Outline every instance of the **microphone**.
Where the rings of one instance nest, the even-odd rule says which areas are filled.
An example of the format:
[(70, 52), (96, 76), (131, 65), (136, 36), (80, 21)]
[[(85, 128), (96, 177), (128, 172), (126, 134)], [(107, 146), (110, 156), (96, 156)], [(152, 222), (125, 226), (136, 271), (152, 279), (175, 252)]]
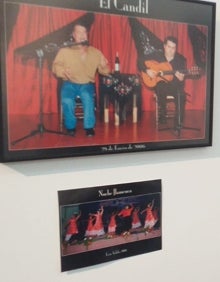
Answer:
[(76, 45), (88, 46), (89, 44), (88, 40), (86, 40), (79, 42), (67, 41), (63, 43), (60, 47), (60, 48), (65, 47), (78, 46)]
[(68, 41), (66, 41), (61, 44), (62, 45), (58, 45), (55, 43), (49, 43), (44, 46), (43, 49), (45, 51), (48, 53), (56, 52), (61, 48), (75, 46), (80, 45), (85, 46), (89, 46), (89, 44), (88, 40), (87, 40), (80, 42), (74, 42), (70, 40)]

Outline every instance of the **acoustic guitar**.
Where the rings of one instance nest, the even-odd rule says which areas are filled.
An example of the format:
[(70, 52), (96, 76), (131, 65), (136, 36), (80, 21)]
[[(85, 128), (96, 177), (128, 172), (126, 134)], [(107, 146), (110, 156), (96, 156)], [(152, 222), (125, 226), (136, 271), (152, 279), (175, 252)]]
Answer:
[(141, 74), (145, 85), (151, 88), (155, 87), (159, 81), (163, 81), (168, 82), (172, 81), (174, 76), (175, 72), (178, 71), (181, 73), (192, 76), (197, 76), (201, 74), (201, 70), (199, 67), (195, 66), (189, 69), (179, 70), (174, 70), (169, 62), (163, 62), (159, 63), (159, 62), (152, 60), (148, 60), (150, 61), (145, 61), (145, 64), (146, 68), (151, 69), (156, 72), (156, 76), (152, 79), (146, 72), (142, 72)]

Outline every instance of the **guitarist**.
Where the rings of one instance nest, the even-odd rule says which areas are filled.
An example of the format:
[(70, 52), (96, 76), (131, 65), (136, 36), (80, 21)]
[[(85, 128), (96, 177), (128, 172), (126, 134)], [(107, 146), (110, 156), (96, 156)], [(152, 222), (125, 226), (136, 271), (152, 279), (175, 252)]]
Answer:
[[(175, 70), (173, 75), (172, 80), (166, 80), (166, 78), (159, 80), (155, 87), (155, 91), (158, 99), (158, 105), (160, 109), (159, 119), (159, 123), (166, 123), (166, 97), (171, 94), (175, 100), (176, 113), (175, 122), (175, 126), (181, 126), (184, 117), (185, 107), (186, 95), (184, 91), (184, 83), (185, 75), (177, 70), (182, 70), (186, 68), (186, 59), (181, 55), (177, 53), (177, 38), (170, 36), (165, 38), (163, 45), (163, 51), (161, 50), (152, 53), (147, 56), (147, 60), (153, 60), (159, 63), (163, 63), (167, 62), (171, 65), (173, 70)], [(152, 80), (159, 74), (155, 70), (151, 68), (147, 68), (145, 63), (141, 68)], [(178, 116), (178, 108), (180, 112)]]

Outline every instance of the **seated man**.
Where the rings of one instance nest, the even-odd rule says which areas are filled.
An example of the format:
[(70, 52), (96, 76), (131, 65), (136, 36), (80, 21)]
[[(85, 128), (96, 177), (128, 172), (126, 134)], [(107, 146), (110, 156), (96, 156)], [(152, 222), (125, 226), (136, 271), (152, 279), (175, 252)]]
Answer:
[(52, 70), (55, 75), (63, 80), (61, 88), (61, 100), (64, 118), (64, 124), (68, 134), (74, 136), (76, 131), (76, 126), (77, 120), (75, 114), (75, 107), (76, 105), (75, 99), (78, 95), (82, 101), (84, 116), (84, 127), (87, 136), (93, 136), (95, 133), (94, 129), (96, 120), (94, 109), (94, 96), (95, 90), (94, 86), (96, 71), (106, 76), (110, 71), (107, 60), (99, 50), (93, 47), (88, 45), (88, 37), (87, 28), (81, 23), (79, 22), (74, 25), (72, 34), (74, 41), (72, 46), (63, 48), (60, 49), (53, 63)]
[(177, 39), (171, 36), (165, 38), (163, 46), (164, 47), (163, 51), (157, 51), (151, 54), (147, 58), (147, 60), (155, 61), (162, 64), (167, 62), (172, 67), (172, 71), (170, 72), (174, 75), (169, 75), (167, 80), (165, 74), (163, 78), (163, 72), (160, 76), (157, 71), (150, 67), (148, 69), (147, 64), (141, 67), (144, 72), (148, 75), (150, 79), (154, 80), (158, 77), (157, 82), (155, 86), (155, 91), (157, 96), (159, 109), (159, 123), (166, 123), (166, 97), (170, 95), (174, 97), (175, 101), (176, 114), (175, 121), (175, 126), (179, 126), (183, 123), (185, 108), (186, 97), (184, 89), (184, 82), (185, 76), (183, 72), (186, 66), (186, 59), (181, 55), (177, 53)]

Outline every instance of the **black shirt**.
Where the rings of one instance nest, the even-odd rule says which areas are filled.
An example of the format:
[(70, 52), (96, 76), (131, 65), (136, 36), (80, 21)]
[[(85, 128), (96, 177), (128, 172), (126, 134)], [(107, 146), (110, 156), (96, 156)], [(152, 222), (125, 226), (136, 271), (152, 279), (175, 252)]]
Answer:
[[(139, 59), (138, 64), (140, 71), (146, 71), (146, 68), (145, 61), (148, 61), (153, 60), (159, 63), (168, 62), (164, 54), (161, 50), (157, 51), (156, 51), (146, 56), (145, 58)], [(176, 53), (173, 59), (170, 61), (169, 62), (172, 67), (173, 71), (185, 71), (186, 65), (186, 61), (185, 57), (178, 53)], [(175, 75), (173, 79), (170, 83), (179, 87), (183, 87), (184, 85), (184, 81), (179, 81)]]

